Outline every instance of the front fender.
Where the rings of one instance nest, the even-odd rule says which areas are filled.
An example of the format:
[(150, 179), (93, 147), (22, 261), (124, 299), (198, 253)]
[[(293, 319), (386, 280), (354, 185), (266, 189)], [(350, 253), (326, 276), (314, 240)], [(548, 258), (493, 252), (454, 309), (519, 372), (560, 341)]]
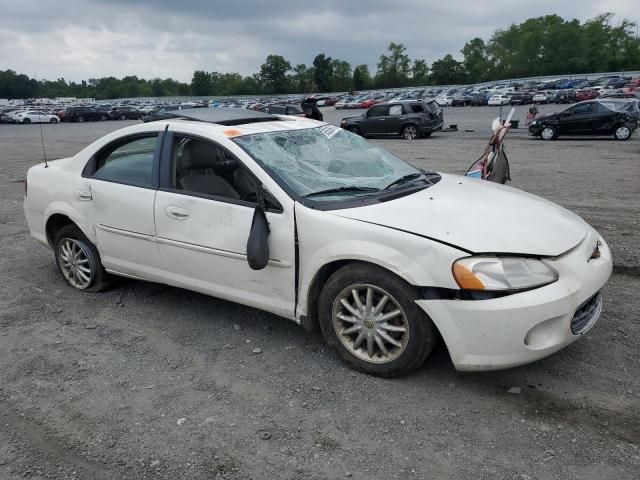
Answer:
[(318, 272), (326, 265), (333, 262), (347, 260), (362, 261), (375, 264), (402, 278), (410, 284), (417, 286), (431, 286), (455, 289), (459, 288), (452, 275), (451, 268), (454, 261), (464, 255), (463, 251), (444, 244), (402, 231), (338, 216), (327, 212), (319, 211), (296, 204), (296, 221), (299, 244), (299, 303), (297, 312), (298, 316), (308, 315), (307, 299), (309, 290)]

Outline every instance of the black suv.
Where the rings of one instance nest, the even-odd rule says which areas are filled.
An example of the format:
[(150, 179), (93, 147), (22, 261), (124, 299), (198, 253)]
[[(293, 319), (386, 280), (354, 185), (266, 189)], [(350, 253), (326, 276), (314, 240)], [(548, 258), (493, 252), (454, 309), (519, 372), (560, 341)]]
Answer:
[(400, 135), (408, 141), (419, 137), (429, 137), (432, 132), (442, 129), (443, 123), (443, 116), (442, 111), (435, 101), (403, 100), (390, 103), (383, 103), (372, 106), (362, 116), (343, 118), (340, 127), (366, 137), (371, 136), (395, 136)]
[(61, 119), (63, 122), (76, 122), (95, 121), (106, 120), (109, 118), (106, 113), (100, 111), (94, 107), (84, 106), (79, 106), (77, 107), (67, 107), (65, 112)]
[(119, 106), (112, 108), (110, 114), (112, 119), (118, 119), (122, 120), (133, 119), (140, 119), (144, 116), (139, 110), (133, 107), (127, 106)]
[(603, 99), (576, 103), (562, 111), (538, 117), (529, 125), (529, 134), (540, 137), (545, 140), (552, 140), (561, 135), (611, 135), (618, 140), (628, 140), (640, 122), (640, 110), (638, 100), (618, 99)]

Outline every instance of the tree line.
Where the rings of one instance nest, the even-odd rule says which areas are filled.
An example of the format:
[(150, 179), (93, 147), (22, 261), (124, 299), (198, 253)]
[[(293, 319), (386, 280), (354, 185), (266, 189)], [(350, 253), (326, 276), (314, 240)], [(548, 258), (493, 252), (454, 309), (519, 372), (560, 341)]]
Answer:
[(374, 74), (364, 64), (353, 67), (349, 62), (328, 56), (324, 53), (317, 54), (311, 64), (292, 64), (281, 55), (269, 54), (258, 72), (249, 76), (233, 73), (195, 71), (189, 84), (170, 79), (146, 80), (133, 75), (122, 78), (109, 77), (77, 82), (69, 82), (62, 78), (55, 81), (37, 80), (10, 70), (0, 71), (0, 98), (73, 97), (105, 99), (112, 98), (177, 96), (213, 96), (326, 92), (436, 85), (469, 84), (513, 78), (630, 70), (640, 70), (640, 42), (637, 24), (625, 18), (613, 26), (613, 13), (604, 13), (582, 23), (576, 19), (566, 20), (556, 14), (527, 19), (521, 23), (497, 30), (486, 41), (478, 37), (469, 40), (461, 50), (461, 61), (448, 54), (429, 65), (426, 59), (410, 59), (404, 44), (391, 42), (386, 52), (380, 55)]

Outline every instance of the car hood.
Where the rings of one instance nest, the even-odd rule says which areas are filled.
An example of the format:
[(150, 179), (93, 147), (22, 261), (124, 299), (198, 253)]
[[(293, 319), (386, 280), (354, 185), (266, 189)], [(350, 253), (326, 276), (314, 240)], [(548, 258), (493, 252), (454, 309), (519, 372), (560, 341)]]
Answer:
[(557, 113), (548, 113), (550, 114), (545, 114), (536, 116), (535, 120), (538, 121), (546, 120), (554, 118), (557, 118)]
[(591, 228), (577, 215), (549, 201), (525, 192), (488, 181), (452, 175), (442, 174), (442, 178), (437, 184), (416, 193), (370, 206), (330, 211), (334, 215), (383, 226), (430, 238), (473, 253), (501, 253), (543, 256), (557, 256), (571, 249), (581, 241)]

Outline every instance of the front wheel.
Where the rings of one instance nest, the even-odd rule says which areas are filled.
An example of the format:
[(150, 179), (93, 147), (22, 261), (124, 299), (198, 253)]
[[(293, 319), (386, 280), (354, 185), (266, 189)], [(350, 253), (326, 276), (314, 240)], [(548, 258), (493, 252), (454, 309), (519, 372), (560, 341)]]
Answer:
[(418, 137), (418, 133), (416, 127), (413, 125), (408, 125), (404, 127), (403, 128), (401, 133), (403, 138), (407, 140), (413, 140), (417, 138)]
[(620, 125), (615, 129), (614, 134), (614, 139), (624, 141), (629, 139), (632, 133), (632, 129), (629, 126), (625, 125)]
[(59, 122), (58, 121), (58, 120), (54, 119), (56, 118), (51, 118), (53, 119), (50, 119), (50, 123), (54, 124)]
[(24, 118), (22, 123), (25, 124), (30, 124), (31, 122), (32, 121), (28, 118)]
[(54, 237), (54, 249), (57, 266), (65, 281), (73, 288), (90, 292), (97, 292), (107, 289), (110, 283), (110, 278), (102, 265), (98, 251), (78, 227), (74, 225), (67, 225), (59, 230)]
[(77, 122), (81, 122), (80, 123), (84, 122), (84, 120), (85, 120), (83, 116), (78, 116), (77, 118)]
[(385, 377), (391, 377), (407, 374), (421, 365), (435, 346), (437, 335), (433, 323), (415, 302), (417, 295), (413, 287), (391, 273), (377, 266), (363, 263), (353, 263), (342, 268), (333, 274), (324, 286), (319, 299), (319, 321), (322, 332), (328, 344), (335, 349), (343, 360), (353, 368), (368, 374)]
[(125, 114), (123, 114), (120, 116), (120, 120), (127, 120), (127, 118)]
[(556, 138), (557, 134), (556, 129), (550, 126), (545, 126), (541, 131), (540, 135), (543, 140), (552, 140)]

